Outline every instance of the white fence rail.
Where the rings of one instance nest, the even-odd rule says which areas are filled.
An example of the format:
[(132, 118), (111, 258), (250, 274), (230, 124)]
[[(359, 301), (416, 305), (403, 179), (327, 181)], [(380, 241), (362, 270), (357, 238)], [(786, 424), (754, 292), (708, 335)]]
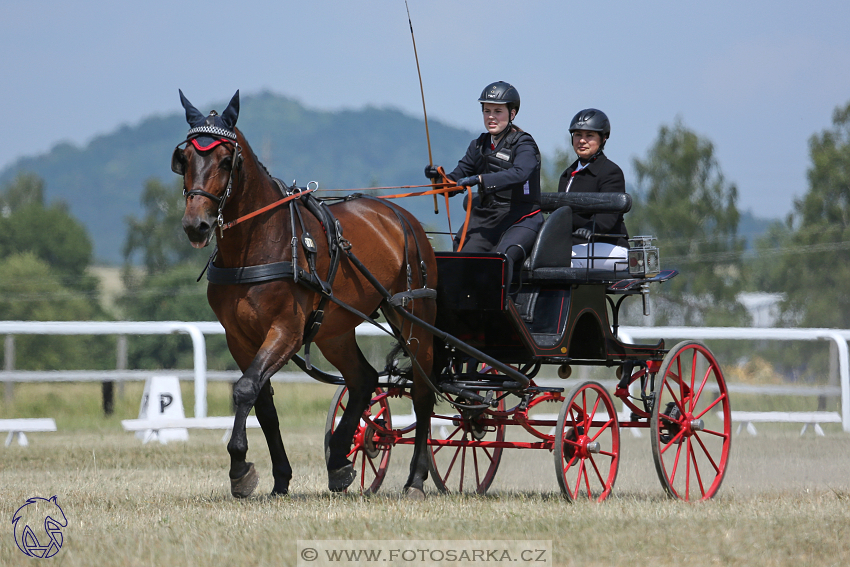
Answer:
[[(824, 329), (728, 328), (672, 327), (620, 327), (620, 338), (631, 343), (641, 339), (665, 339), (669, 346), (673, 346), (672, 339), (727, 340), (831, 341), (836, 346), (840, 387), (803, 387), (730, 385), (729, 390), (749, 393), (815, 395), (835, 395), (841, 393), (841, 421), (844, 432), (850, 432), (850, 358), (847, 341), (850, 337), (850, 330)], [(187, 334), (192, 338), (194, 357), (193, 371), (169, 371), (173, 374), (193, 377), (195, 393), (195, 418), (207, 417), (206, 393), (208, 380), (232, 380), (239, 374), (231, 372), (211, 372), (207, 370), (205, 335), (223, 334), (224, 330), (218, 322), (42, 322), (0, 321), (0, 335), (36, 334), (41, 335), (146, 335)], [(67, 381), (111, 381), (142, 380), (155, 372), (132, 370), (98, 371), (60, 371), (44, 372), (8, 370), (0, 372), (0, 382)], [(280, 373), (276, 380), (289, 381), (311, 380), (306, 374), (295, 372)], [(380, 331), (368, 325), (361, 325), (357, 330), (358, 335), (380, 335)]]

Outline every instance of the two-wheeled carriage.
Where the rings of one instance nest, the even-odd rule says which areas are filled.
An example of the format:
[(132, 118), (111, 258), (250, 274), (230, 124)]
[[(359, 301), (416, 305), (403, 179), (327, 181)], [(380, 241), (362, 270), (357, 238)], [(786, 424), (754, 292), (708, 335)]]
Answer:
[[(659, 271), (658, 252), (647, 238), (633, 238), (629, 256), (616, 271), (570, 267), (571, 210), (589, 212), (626, 212), (631, 204), (627, 195), (544, 194), (543, 209), (551, 212), (530, 255), (521, 269), (511, 269), (504, 255), (438, 251), (438, 313), (434, 331), (439, 340), (435, 354), (442, 368), (435, 386), (443, 400), (434, 411), (428, 444), (430, 476), (440, 491), (486, 492), (495, 477), (504, 449), (547, 449), (553, 453), (557, 481), (566, 498), (604, 500), (612, 491), (619, 467), (621, 428), (648, 428), (657, 475), (668, 495), (690, 501), (711, 498), (717, 493), (727, 469), (731, 438), (730, 401), (718, 360), (704, 344), (687, 340), (667, 349), (664, 344), (628, 344), (618, 336), (620, 306), (627, 297), (640, 296), (645, 308), (649, 285), (675, 277), (675, 270)], [(388, 367), (358, 426), (349, 455), (358, 473), (357, 487), (374, 493), (384, 481), (393, 447), (413, 443), (414, 421), (391, 407), (393, 401), (408, 397), (409, 381)], [(580, 382), (569, 391), (537, 376), (544, 365), (555, 365), (559, 378), (568, 378), (575, 366), (601, 366), (615, 369), (616, 380), (612, 395), (597, 381)], [(326, 423), (326, 435), (329, 439), (347, 402), (347, 389), (341, 385), (333, 399)]]

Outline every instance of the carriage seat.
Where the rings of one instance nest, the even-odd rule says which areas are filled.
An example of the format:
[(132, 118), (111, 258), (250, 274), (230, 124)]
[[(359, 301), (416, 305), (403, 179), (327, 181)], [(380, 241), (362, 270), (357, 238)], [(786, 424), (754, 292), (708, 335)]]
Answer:
[(629, 277), (625, 263), (622, 270), (609, 270), (571, 267), (572, 250), (572, 212), (593, 214), (598, 213), (627, 213), (631, 207), (631, 197), (625, 193), (579, 193), (542, 193), (541, 198), (541, 209), (549, 214), (523, 267), (522, 274), (523, 280), (529, 283), (604, 283), (617, 281)]

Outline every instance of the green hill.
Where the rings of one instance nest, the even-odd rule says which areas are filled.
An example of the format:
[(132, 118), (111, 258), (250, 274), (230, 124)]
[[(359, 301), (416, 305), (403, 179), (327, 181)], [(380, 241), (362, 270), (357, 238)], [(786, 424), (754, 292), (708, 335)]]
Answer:
[[(324, 111), (309, 109), (293, 99), (269, 93), (243, 97), (238, 125), (259, 157), (273, 174), (287, 182), (297, 180), (301, 186), (314, 179), (324, 188), (360, 188), (369, 186), (419, 184), (424, 182), (422, 171), (428, 156), (423, 121), (394, 109), (369, 107), (357, 110)], [(114, 132), (95, 138), (83, 148), (62, 142), (43, 155), (22, 158), (0, 172), (0, 185), (10, 182), (19, 171), (35, 172), (45, 180), (47, 201), (59, 199), (67, 203), (72, 214), (85, 224), (94, 242), (98, 262), (116, 264), (122, 261), (121, 249), (126, 237), (126, 216), (140, 214), (139, 196), (147, 179), (155, 177), (170, 183), (176, 178), (170, 170), (170, 157), (175, 145), (183, 140), (188, 127), (175, 89), (175, 113), (147, 118), (134, 126), (121, 126)], [(430, 120), (429, 125), (435, 163), (451, 168), (462, 155), (475, 133)], [(431, 199), (405, 199), (403, 205), (428, 223), (434, 218)], [(226, 104), (226, 100), (214, 106), (220, 112)], [(198, 107), (203, 113), (211, 109)]]

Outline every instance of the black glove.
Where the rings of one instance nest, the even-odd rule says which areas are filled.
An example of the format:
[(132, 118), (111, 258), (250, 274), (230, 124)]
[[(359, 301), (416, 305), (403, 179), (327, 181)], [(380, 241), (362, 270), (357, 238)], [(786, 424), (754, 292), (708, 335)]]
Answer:
[(590, 229), (584, 228), (580, 228), (573, 231), (573, 236), (575, 236), (585, 240), (589, 242), (593, 233)]
[(433, 179), (441, 179), (441, 176), (438, 170), (439, 166), (433, 165), (427, 165), (424, 169), (425, 176), (430, 180)]
[(472, 187), (477, 185), (480, 183), (480, 179), (478, 175), (466, 177), (459, 179), (456, 183), (459, 186)]

